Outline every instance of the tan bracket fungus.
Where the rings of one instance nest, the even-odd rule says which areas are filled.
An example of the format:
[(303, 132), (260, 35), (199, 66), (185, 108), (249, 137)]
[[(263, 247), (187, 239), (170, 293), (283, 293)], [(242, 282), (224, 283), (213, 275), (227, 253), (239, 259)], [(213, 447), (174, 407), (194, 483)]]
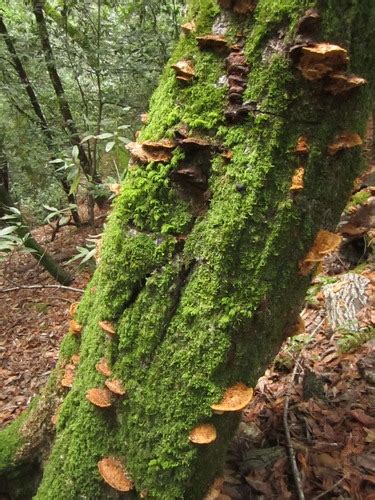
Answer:
[(191, 32), (195, 32), (196, 30), (196, 24), (194, 20), (192, 21), (181, 24), (180, 26), (182, 30), (185, 35), (189, 35)]
[(126, 149), (130, 152), (133, 159), (134, 160), (144, 164), (147, 164), (151, 162), (158, 162), (163, 163), (171, 161), (172, 156), (171, 147), (160, 146), (159, 148), (153, 147), (154, 143), (151, 142), (141, 143), (132, 142), (126, 145)]
[(298, 68), (306, 79), (312, 81), (321, 79), (332, 72), (340, 70), (347, 65), (349, 59), (347, 50), (337, 45), (323, 42), (323, 43), (310, 44), (302, 47), (301, 50)]
[(325, 256), (331, 253), (336, 250), (340, 244), (342, 240), (341, 236), (335, 233), (330, 232), (326, 230), (319, 230), (314, 241), (313, 245), (303, 260), (299, 264), (300, 274), (304, 276), (308, 275), (313, 269), (316, 263), (323, 261)]
[(81, 332), (82, 331), (82, 327), (77, 321), (72, 319), (69, 324), (69, 331), (75, 335), (79, 335)]
[(360, 146), (364, 143), (358, 133), (345, 133), (347, 132), (337, 135), (333, 143), (328, 146), (328, 154), (332, 156), (342, 150), (349, 149), (355, 147)]
[(114, 325), (110, 322), (106, 321), (99, 321), (99, 323), (98, 323), (102, 330), (103, 330), (111, 336), (113, 336), (117, 333), (116, 332)]
[(134, 487), (134, 483), (129, 477), (123, 465), (120, 460), (114, 457), (106, 457), (99, 461), (98, 464), (99, 473), (107, 484), (111, 486), (115, 490), (123, 492), (127, 492), (131, 491)]
[(294, 172), (292, 179), (292, 183), (289, 189), (294, 192), (298, 191), (303, 190), (304, 186), (304, 168), (302, 167), (298, 167)]
[(306, 155), (309, 153), (310, 149), (310, 146), (307, 137), (303, 135), (298, 138), (296, 146), (294, 150), (294, 152), (298, 154), (299, 155)]
[(172, 65), (171, 64), (171, 68), (175, 70), (176, 74), (176, 78), (180, 81), (186, 82), (190, 82), (194, 79), (195, 75), (195, 70), (194, 66), (192, 62), (188, 60), (181, 60), (176, 63)]
[(71, 304), (68, 311), (70, 318), (73, 318), (75, 315), (76, 314), (79, 303), (77, 302), (73, 302), (75, 303), (71, 303)]
[(73, 364), (71, 364), (70, 363), (65, 366), (63, 378), (61, 380), (61, 386), (67, 388), (71, 388), (73, 384), (74, 381), (75, 371), (76, 366)]
[(218, 35), (210, 34), (208, 35), (200, 36), (196, 37), (198, 45), (201, 50), (209, 50), (222, 54), (228, 53), (229, 49), (226, 37), (223, 35)]
[(127, 391), (123, 387), (121, 381), (117, 379), (113, 379), (111, 380), (106, 380), (105, 383), (106, 387), (113, 393), (120, 396), (125, 395)]
[(109, 366), (108, 360), (104, 357), (95, 365), (96, 371), (100, 373), (106, 377), (110, 377), (112, 375), (112, 371)]
[(215, 412), (219, 413), (230, 412), (242, 411), (250, 402), (253, 396), (253, 389), (248, 387), (242, 383), (238, 383), (233, 386), (227, 389), (224, 394), (222, 400), (218, 403), (211, 405), (211, 409)]
[(207, 424), (201, 424), (192, 429), (189, 435), (189, 439), (192, 443), (197, 444), (209, 444), (215, 441), (217, 437), (217, 432), (215, 427), (211, 424), (205, 423)]
[(340, 73), (330, 74), (328, 78), (328, 83), (324, 86), (324, 90), (336, 96), (337, 95), (343, 94), (351, 90), (362, 86), (368, 83), (366, 79), (357, 76), (352, 74)]
[(98, 407), (103, 408), (107, 408), (111, 406), (112, 405), (111, 398), (111, 392), (106, 388), (91, 388), (93, 389), (89, 389), (86, 393), (86, 398), (89, 402)]

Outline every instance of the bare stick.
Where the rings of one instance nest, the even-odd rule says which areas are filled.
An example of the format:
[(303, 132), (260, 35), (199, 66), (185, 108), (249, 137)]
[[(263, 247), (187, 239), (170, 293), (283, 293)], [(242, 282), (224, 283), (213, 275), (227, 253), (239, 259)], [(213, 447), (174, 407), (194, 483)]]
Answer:
[(84, 290), (77, 288), (67, 286), (59, 285), (45, 285), (39, 284), (37, 285), (18, 285), (14, 287), (4, 289), (0, 289), (0, 293), (4, 293), (18, 290), (23, 289), (38, 289), (49, 288), (67, 290), (82, 293), (84, 292)]
[[(291, 396), (291, 389), (295, 381), (298, 371), (301, 366), (300, 363), (304, 350), (302, 349), (296, 361), (289, 386), (287, 392), (284, 404), (283, 419), (283, 423), (287, 444), (291, 466), (298, 497), (299, 500), (305, 500), (301, 476), (297, 464), (295, 451), (293, 446), (288, 422), (288, 418), (289, 404)], [(319, 329), (324, 321), (324, 317), (310, 335), (309, 343), (315, 334)], [(306, 344), (304, 348), (306, 348)]]
[(324, 496), (328, 493), (332, 491), (338, 486), (342, 483), (341, 482), (345, 479), (345, 475), (344, 477), (340, 478), (332, 487), (318, 495), (314, 497), (313, 496), (313, 500), (316, 500), (323, 497)]

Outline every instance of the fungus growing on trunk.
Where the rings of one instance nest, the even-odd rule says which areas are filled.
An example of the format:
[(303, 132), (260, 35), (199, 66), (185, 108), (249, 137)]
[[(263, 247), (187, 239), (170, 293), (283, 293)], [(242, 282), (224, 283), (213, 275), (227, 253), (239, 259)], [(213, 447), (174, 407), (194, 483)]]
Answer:
[(96, 371), (100, 373), (106, 377), (108, 377), (112, 375), (112, 372), (109, 366), (109, 364), (107, 359), (103, 357), (99, 362), (95, 365)]
[(235, 13), (244, 15), (250, 13), (255, 9), (256, 5), (256, 1), (254, 0), (218, 0), (219, 5), (223, 8), (233, 10)]
[(112, 457), (106, 457), (99, 461), (98, 464), (99, 473), (107, 484), (111, 486), (115, 490), (123, 492), (128, 492), (132, 490), (134, 486), (133, 481), (129, 477), (123, 465), (119, 459)]
[(227, 412), (231, 412), (242, 411), (250, 402), (252, 398), (253, 394), (253, 389), (248, 387), (242, 383), (238, 383), (233, 386), (227, 389), (224, 394), (221, 401), (218, 403), (211, 405), (211, 409), (215, 412), (222, 413)]
[(148, 113), (142, 113), (140, 116), (141, 119), (141, 123), (146, 125), (148, 122), (149, 117)]
[(288, 329), (287, 330), (285, 338), (293, 337), (305, 333), (305, 323), (301, 316), (299, 314), (297, 321)]
[(347, 149), (350, 149), (354, 147), (360, 146), (364, 143), (358, 133), (345, 133), (347, 132), (337, 135), (333, 143), (328, 146), (328, 154), (332, 156), (336, 154), (340, 151)]
[(308, 275), (312, 270), (317, 262), (323, 261), (325, 256), (333, 252), (340, 244), (342, 240), (341, 236), (335, 233), (330, 232), (326, 230), (319, 230), (314, 241), (313, 245), (307, 254), (304, 258), (299, 264), (300, 274), (304, 276)]
[(188, 22), (187, 22), (181, 25), (180, 26), (182, 30), (185, 35), (189, 35), (191, 32), (195, 32), (196, 30), (196, 25), (194, 21), (195, 20)]
[(343, 73), (337, 73), (329, 75), (328, 79), (328, 83), (325, 85), (324, 90), (333, 95), (340, 95), (367, 84), (368, 83), (366, 79), (359, 77), (355, 75)]
[(72, 319), (69, 324), (69, 331), (75, 335), (79, 335), (81, 332), (82, 331), (82, 327), (76, 320)]
[(61, 386), (62, 386), (66, 388), (71, 388), (73, 384), (75, 372), (75, 365), (71, 364), (67, 364), (65, 367), (64, 371), (64, 375), (62, 379), (61, 380)]
[(228, 92), (228, 96), (229, 104), (224, 113), (227, 120), (232, 123), (237, 123), (243, 121), (248, 116), (250, 109), (248, 106), (243, 104), (243, 95), (246, 89), (247, 81), (247, 76), (249, 72), (249, 68), (244, 53), (240, 44), (236, 44), (230, 48), (231, 51), (229, 55), (226, 59), (227, 74), (229, 87)]
[(207, 424), (201, 424), (192, 429), (189, 435), (189, 439), (192, 443), (197, 444), (209, 444), (215, 441), (217, 436), (217, 432), (215, 427), (211, 424), (205, 423)]
[(126, 149), (131, 153), (133, 159), (142, 163), (146, 164), (152, 162), (158, 162), (162, 163), (169, 162), (172, 156), (171, 148), (167, 147), (162, 147), (158, 148), (151, 146), (155, 144), (150, 141), (148, 147), (141, 143), (132, 142), (126, 145)]
[(340, 46), (328, 43), (316, 43), (292, 48), (293, 53), (295, 48), (296, 49), (299, 60), (297, 67), (301, 71), (304, 78), (311, 81), (318, 80), (329, 74), (343, 69), (348, 63), (349, 59), (347, 50)]
[(68, 312), (70, 317), (73, 318), (75, 315), (76, 314), (79, 303), (77, 302), (73, 303), (71, 303), (70, 307)]
[(290, 187), (291, 192), (292, 191), (298, 191), (303, 190), (304, 186), (304, 168), (302, 167), (298, 167), (294, 172), (292, 179), (292, 183)]
[(300, 155), (306, 155), (308, 154), (310, 150), (310, 146), (308, 142), (308, 140), (306, 136), (300, 136), (297, 141), (297, 144), (294, 150), (294, 152)]
[(223, 35), (218, 35), (210, 34), (208, 35), (200, 36), (196, 37), (198, 45), (201, 50), (209, 50), (216, 52), (220, 54), (226, 54), (229, 50), (226, 37)]
[(101, 408), (107, 408), (111, 406), (112, 405), (111, 398), (111, 392), (106, 388), (92, 388), (87, 391), (86, 395), (86, 399), (94, 405)]
[(127, 391), (123, 387), (121, 381), (117, 379), (113, 379), (111, 380), (106, 380), (105, 383), (106, 387), (113, 393), (120, 396), (125, 395)]
[(105, 321), (99, 321), (99, 325), (101, 328), (103, 330), (111, 336), (115, 335), (116, 333), (115, 327), (114, 326), (111, 322)]
[(194, 79), (195, 75), (195, 70), (192, 62), (188, 60), (181, 60), (171, 66), (175, 71), (176, 73), (176, 78), (181, 81), (188, 82), (192, 81)]
[(74, 354), (72, 355), (70, 360), (73, 365), (78, 366), (78, 365), (80, 361), (80, 355), (78, 354)]

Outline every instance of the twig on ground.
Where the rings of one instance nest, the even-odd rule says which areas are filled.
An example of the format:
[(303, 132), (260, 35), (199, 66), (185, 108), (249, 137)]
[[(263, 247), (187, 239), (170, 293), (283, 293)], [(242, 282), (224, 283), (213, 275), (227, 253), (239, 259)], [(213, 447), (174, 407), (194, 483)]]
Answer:
[(290, 382), (286, 395), (284, 404), (283, 419), (283, 423), (287, 444), (291, 466), (298, 497), (299, 500), (305, 500), (303, 489), (302, 479), (297, 464), (295, 451), (293, 446), (288, 422), (288, 418), (289, 404), (291, 396), (291, 389), (295, 381), (297, 374), (298, 370), (301, 368), (301, 364), (300, 364), (304, 350), (315, 334), (320, 328), (324, 321), (324, 317), (310, 335), (309, 341), (304, 347), (301, 351), (296, 361), (295, 366), (293, 370)]
[(23, 289), (38, 289), (49, 288), (67, 290), (82, 293), (85, 291), (82, 289), (77, 288), (61, 285), (45, 285), (39, 284), (37, 285), (19, 285), (9, 288), (4, 289), (0, 289), (0, 293), (4, 293), (18, 290)]
[(312, 498), (314, 499), (311, 500), (316, 500), (323, 497), (324, 496), (328, 493), (332, 491), (338, 486), (342, 483), (341, 482), (345, 479), (345, 475), (344, 477), (340, 478), (332, 487), (318, 495)]

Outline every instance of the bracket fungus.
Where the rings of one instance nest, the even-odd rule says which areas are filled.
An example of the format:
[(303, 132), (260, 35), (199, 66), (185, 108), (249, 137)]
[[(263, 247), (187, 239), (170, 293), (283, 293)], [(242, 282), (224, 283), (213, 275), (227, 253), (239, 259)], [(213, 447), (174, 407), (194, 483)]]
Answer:
[(76, 320), (72, 319), (69, 324), (69, 328), (70, 332), (71, 332), (75, 335), (79, 335), (81, 333), (82, 329), (82, 327)]
[(248, 387), (242, 383), (238, 383), (233, 386), (227, 389), (224, 394), (221, 401), (218, 403), (211, 405), (211, 409), (215, 412), (222, 413), (227, 412), (231, 412), (242, 411), (250, 402), (253, 396), (253, 389)]
[(106, 377), (108, 377), (112, 375), (112, 372), (109, 366), (109, 364), (106, 358), (103, 357), (99, 362), (95, 365), (96, 371), (100, 373)]
[(107, 484), (111, 486), (115, 490), (123, 492), (128, 492), (132, 490), (134, 486), (133, 481), (129, 477), (123, 465), (119, 459), (112, 457), (106, 457), (99, 461), (98, 464), (99, 473)]
[(78, 354), (74, 354), (72, 355), (70, 360), (73, 365), (78, 366), (80, 362), (80, 355)]
[(340, 95), (367, 84), (367, 80), (352, 74), (340, 73), (335, 73), (328, 76), (328, 83), (325, 85), (324, 90), (333, 95)]
[(140, 118), (141, 119), (141, 123), (145, 125), (148, 124), (149, 118), (149, 117), (148, 113), (144, 112), (146, 113), (141, 113)]
[(342, 237), (339, 235), (326, 230), (319, 230), (314, 241), (313, 245), (304, 258), (299, 264), (300, 274), (304, 276), (308, 275), (312, 270), (316, 263), (323, 261), (325, 256), (335, 251), (342, 241)]
[(299, 335), (300, 335), (306, 332), (305, 323), (300, 314), (297, 320), (291, 327), (287, 329), (286, 333), (285, 338), (293, 337)]
[(328, 154), (332, 156), (342, 150), (349, 149), (355, 147), (360, 146), (364, 143), (358, 133), (343, 133), (336, 136), (336, 137), (333, 143), (328, 146)]
[(208, 35), (200, 36), (196, 37), (198, 45), (201, 50), (209, 50), (216, 52), (220, 54), (226, 54), (229, 50), (226, 37), (223, 35), (218, 35), (210, 34)]
[(310, 44), (299, 47), (292, 48), (292, 50), (297, 49), (299, 60), (298, 67), (305, 79), (312, 81), (321, 79), (330, 73), (335, 72), (345, 67), (349, 60), (348, 53), (346, 49), (337, 45), (323, 42), (323, 43)]
[(211, 424), (205, 423), (207, 424), (201, 424), (192, 429), (189, 435), (189, 439), (192, 443), (197, 444), (209, 444), (215, 441), (217, 437), (217, 432), (215, 427)]
[(247, 63), (246, 58), (240, 44), (237, 44), (231, 47), (231, 51), (229, 55), (226, 59), (227, 74), (229, 90), (228, 91), (228, 96), (229, 104), (225, 111), (225, 117), (229, 122), (236, 123), (243, 121), (248, 115), (250, 111), (250, 107), (243, 103), (243, 95), (246, 89), (247, 83), (247, 76), (249, 72), (249, 66)]
[(171, 148), (166, 148), (164, 145), (159, 148), (151, 147), (150, 144), (155, 144), (150, 142), (149, 145), (142, 143), (131, 142), (126, 145), (126, 149), (130, 152), (133, 159), (142, 163), (146, 164), (152, 162), (158, 162), (162, 163), (170, 161), (171, 157), (172, 157)]
[(175, 71), (176, 73), (176, 78), (181, 81), (187, 82), (191, 82), (194, 79), (195, 75), (195, 70), (194, 66), (192, 62), (188, 60), (181, 60), (171, 66)]
[(304, 186), (304, 168), (302, 167), (298, 167), (294, 172), (292, 179), (292, 183), (289, 189), (294, 192), (298, 191), (303, 190)]
[(111, 336), (113, 336), (117, 333), (116, 332), (114, 325), (111, 322), (105, 321), (99, 321), (99, 325), (101, 328), (103, 330)]
[(73, 384), (76, 366), (73, 364), (71, 364), (70, 363), (65, 366), (63, 378), (61, 380), (61, 386), (67, 388), (71, 388)]
[(120, 396), (125, 395), (127, 391), (123, 387), (121, 381), (117, 379), (113, 379), (111, 380), (106, 380), (105, 383), (106, 387), (113, 393)]
[(306, 136), (300, 136), (297, 141), (297, 144), (294, 150), (294, 152), (300, 155), (306, 155), (308, 154), (310, 150), (310, 146), (308, 140)]
[(77, 311), (77, 310), (79, 303), (77, 302), (73, 303), (72, 302), (69, 308), (69, 315), (72, 319), (74, 317)]
[(189, 35), (191, 32), (195, 32), (196, 30), (196, 24), (194, 20), (185, 23), (181, 25), (180, 26), (182, 30), (185, 35)]
[(106, 388), (91, 388), (93, 389), (89, 389), (86, 393), (86, 399), (94, 405), (101, 408), (107, 408), (111, 406), (112, 405), (111, 398), (111, 392)]

